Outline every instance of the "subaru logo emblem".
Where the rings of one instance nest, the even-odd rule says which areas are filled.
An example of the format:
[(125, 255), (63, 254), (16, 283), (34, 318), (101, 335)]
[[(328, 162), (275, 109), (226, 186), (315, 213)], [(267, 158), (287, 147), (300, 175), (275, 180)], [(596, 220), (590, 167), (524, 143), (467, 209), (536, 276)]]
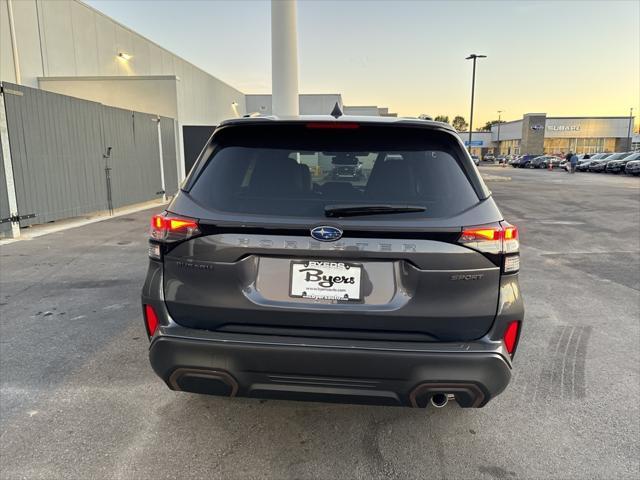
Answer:
[(319, 226), (311, 229), (311, 236), (318, 241), (322, 241), (326, 242), (339, 240), (342, 236), (343, 232), (341, 229), (335, 227), (329, 226)]

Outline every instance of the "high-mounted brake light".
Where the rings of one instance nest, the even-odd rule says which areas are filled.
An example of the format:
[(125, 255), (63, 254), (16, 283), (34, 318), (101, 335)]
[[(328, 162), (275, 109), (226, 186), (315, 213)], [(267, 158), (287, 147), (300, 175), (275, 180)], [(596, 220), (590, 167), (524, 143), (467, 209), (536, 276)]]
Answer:
[(145, 318), (145, 322), (147, 329), (148, 334), (151, 338), (155, 333), (158, 326), (158, 319), (157, 315), (155, 311), (151, 305), (145, 305), (144, 313)]
[(357, 129), (361, 126), (357, 123), (349, 122), (312, 122), (306, 124), (306, 127), (310, 129)]
[(199, 226), (196, 220), (188, 218), (174, 216), (170, 214), (164, 213), (152, 216), (151, 223), (150, 235), (153, 240), (164, 242), (173, 242), (188, 239), (200, 233)]
[(505, 273), (513, 273), (519, 270), (519, 236), (517, 227), (513, 226), (506, 222), (501, 222), (496, 224), (468, 227), (464, 228), (459, 238), (458, 242), (470, 248), (484, 253), (495, 254), (506, 254), (504, 270)]
[(509, 354), (512, 355), (514, 351), (517, 344), (520, 321), (512, 321), (507, 327), (504, 334), (503, 339), (506, 348)]

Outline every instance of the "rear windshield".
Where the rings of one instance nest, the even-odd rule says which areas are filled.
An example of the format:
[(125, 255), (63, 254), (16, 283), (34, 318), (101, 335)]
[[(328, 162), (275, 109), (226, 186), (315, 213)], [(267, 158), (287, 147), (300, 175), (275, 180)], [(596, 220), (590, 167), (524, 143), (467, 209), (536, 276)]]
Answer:
[(459, 157), (464, 153), (449, 134), (425, 129), (370, 127), (336, 129), (310, 128), (303, 124), (292, 126), (246, 126), (223, 129), (216, 135), (214, 152), (194, 169), (187, 184), (191, 196), (203, 206), (226, 212), (283, 216), (325, 216), (325, 208), (340, 205), (408, 205), (424, 207), (424, 212), (388, 215), (389, 219), (400, 219), (409, 216), (441, 217), (454, 215), (477, 204), (480, 199), (459, 163)]

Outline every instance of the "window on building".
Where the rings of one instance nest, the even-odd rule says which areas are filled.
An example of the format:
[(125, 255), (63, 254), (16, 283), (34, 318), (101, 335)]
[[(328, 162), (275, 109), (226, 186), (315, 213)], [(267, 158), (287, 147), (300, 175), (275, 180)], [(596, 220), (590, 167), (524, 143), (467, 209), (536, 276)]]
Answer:
[(520, 154), (520, 139), (515, 139), (513, 140), (506, 140), (500, 142), (499, 153), (504, 155), (511, 154)]
[(588, 153), (590, 154), (602, 152), (611, 152), (615, 150), (615, 138), (604, 138), (590, 137), (588, 138), (545, 138), (543, 150), (545, 154), (562, 154), (571, 151), (577, 153)]

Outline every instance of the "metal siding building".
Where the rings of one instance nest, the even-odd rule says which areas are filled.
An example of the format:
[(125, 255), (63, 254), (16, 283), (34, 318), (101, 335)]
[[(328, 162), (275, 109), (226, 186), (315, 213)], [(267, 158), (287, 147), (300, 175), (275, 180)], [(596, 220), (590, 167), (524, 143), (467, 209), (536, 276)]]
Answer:
[(12, 237), (16, 235), (16, 228), (104, 211), (174, 195), (178, 188), (175, 141), (175, 121), (169, 118), (107, 106), (99, 103), (2, 81), (2, 94), (0, 98), (0, 141), (3, 147), (0, 168), (0, 236), (11, 230)]
[[(245, 114), (245, 97), (243, 93), (78, 0), (26, 0), (14, 1), (0, 0), (0, 80), (99, 102), (106, 105), (175, 118), (180, 125), (215, 125), (224, 119)], [(179, 127), (178, 154), (182, 161), (181, 131)], [(130, 57), (127, 61), (120, 54)]]

